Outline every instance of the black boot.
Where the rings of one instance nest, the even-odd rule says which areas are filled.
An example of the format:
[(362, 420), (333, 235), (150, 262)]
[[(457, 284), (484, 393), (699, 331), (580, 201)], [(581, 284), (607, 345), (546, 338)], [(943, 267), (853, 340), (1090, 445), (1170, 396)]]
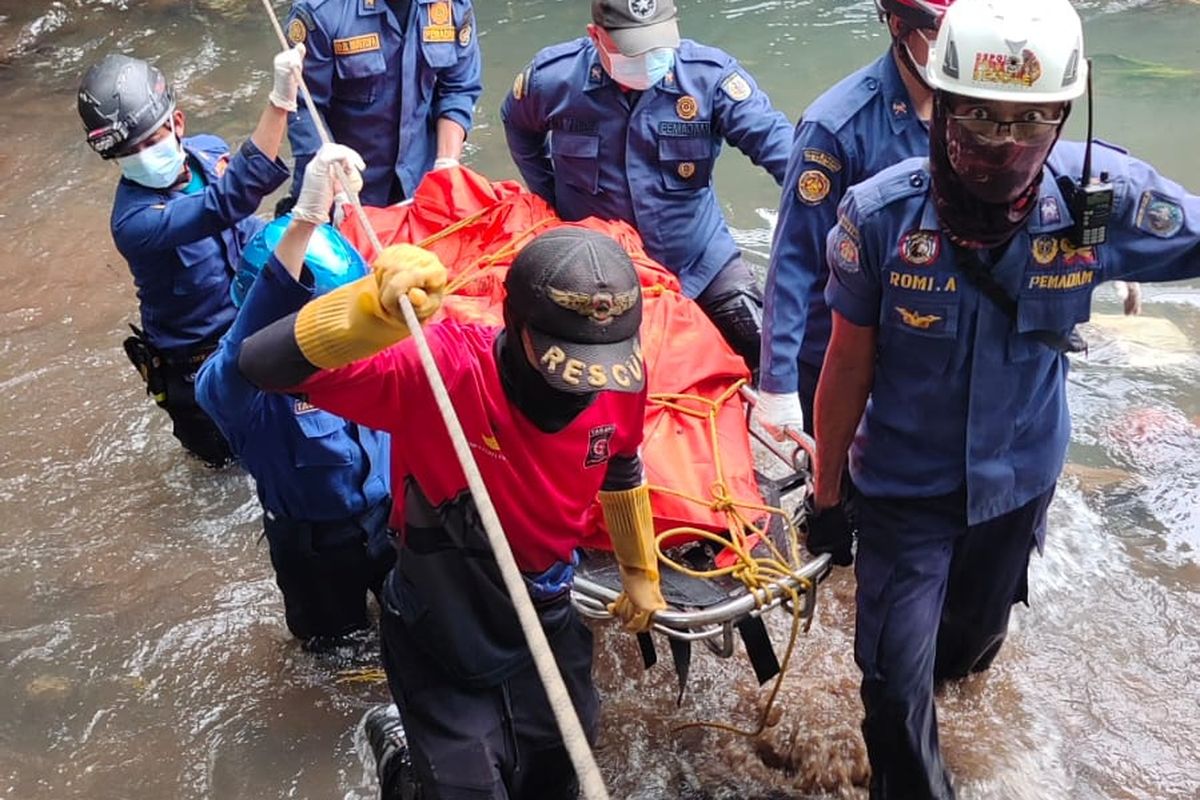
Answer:
[(374, 707), (367, 714), (364, 721), (364, 728), (376, 762), (381, 800), (420, 800), (422, 796), (416, 780), (409, 749), (398, 709), (393, 703)]

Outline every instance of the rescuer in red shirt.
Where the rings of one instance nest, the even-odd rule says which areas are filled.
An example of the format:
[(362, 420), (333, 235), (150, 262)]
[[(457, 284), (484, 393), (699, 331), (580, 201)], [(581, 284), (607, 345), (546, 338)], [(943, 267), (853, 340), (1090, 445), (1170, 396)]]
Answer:
[[(301, 393), (314, 405), (392, 436), (391, 464), (395, 501), (391, 522), (399, 558), (384, 587), (381, 632), (384, 664), (404, 725), (419, 783), (439, 800), (574, 797), (576, 778), (465, 481), (399, 308), (399, 297), (407, 294), (422, 321), (438, 310), (447, 274), (435, 255), (410, 245), (389, 246), (376, 261), (371, 275), (314, 299), (303, 256), (314, 225), (324, 221), (333, 196), (330, 164), (362, 168), (354, 151), (329, 144), (311, 161), (290, 226), (254, 289), (288, 295), (297, 310), (244, 340), (238, 367), (250, 381), (266, 389)], [(592, 638), (568, 600), (575, 557), (590, 506), (598, 493), (625, 587), (612, 610), (633, 631), (646, 630), (655, 611), (665, 607), (659, 588), (650, 504), (639, 455), (645, 399), (645, 372), (638, 341), (643, 299), (632, 261), (614, 240), (594, 231), (566, 227), (539, 235), (518, 254), (506, 278), (503, 328), (446, 322), (429, 325), (425, 333), (586, 732), (595, 732), (599, 700), (591, 680)], [(387, 798), (387, 766), (379, 764)]]

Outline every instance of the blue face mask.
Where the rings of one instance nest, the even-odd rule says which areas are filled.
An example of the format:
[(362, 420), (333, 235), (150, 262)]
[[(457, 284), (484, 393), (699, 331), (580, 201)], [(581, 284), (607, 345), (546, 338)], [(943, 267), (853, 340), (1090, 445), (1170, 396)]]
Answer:
[(617, 52), (602, 51), (605, 57), (602, 62), (610, 76), (618, 83), (632, 90), (643, 91), (660, 82), (672, 68), (675, 60), (675, 50), (671, 48), (656, 48), (640, 55), (630, 57)]
[(138, 152), (117, 159), (123, 175), (131, 181), (150, 188), (161, 189), (169, 187), (177, 182), (184, 166), (186, 156), (178, 139), (172, 131), (172, 135)]

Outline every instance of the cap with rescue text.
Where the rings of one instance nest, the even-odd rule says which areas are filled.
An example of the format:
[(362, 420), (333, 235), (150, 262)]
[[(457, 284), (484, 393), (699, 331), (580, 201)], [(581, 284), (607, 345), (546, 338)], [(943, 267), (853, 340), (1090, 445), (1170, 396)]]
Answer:
[(642, 317), (642, 295), (638, 275), (628, 255), (613, 238), (584, 228), (562, 227), (537, 236), (519, 252), (505, 279), (507, 315), (527, 330), (540, 373), (553, 388), (570, 393), (587, 393), (605, 390), (637, 393), (644, 387), (645, 375), (638, 333)]
[(675, 0), (592, 0), (592, 18), (594, 23), (607, 31), (623, 55), (635, 56), (659, 47), (676, 48), (680, 43)]

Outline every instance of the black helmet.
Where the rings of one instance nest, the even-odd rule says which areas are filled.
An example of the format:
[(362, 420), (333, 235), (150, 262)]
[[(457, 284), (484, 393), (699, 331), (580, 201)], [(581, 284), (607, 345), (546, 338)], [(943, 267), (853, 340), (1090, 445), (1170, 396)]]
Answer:
[(175, 109), (174, 95), (162, 72), (145, 61), (120, 54), (111, 54), (89, 69), (82, 79), (78, 93), (78, 110), (85, 126), (89, 145), (105, 159), (119, 157), (150, 136), (164, 124)]

